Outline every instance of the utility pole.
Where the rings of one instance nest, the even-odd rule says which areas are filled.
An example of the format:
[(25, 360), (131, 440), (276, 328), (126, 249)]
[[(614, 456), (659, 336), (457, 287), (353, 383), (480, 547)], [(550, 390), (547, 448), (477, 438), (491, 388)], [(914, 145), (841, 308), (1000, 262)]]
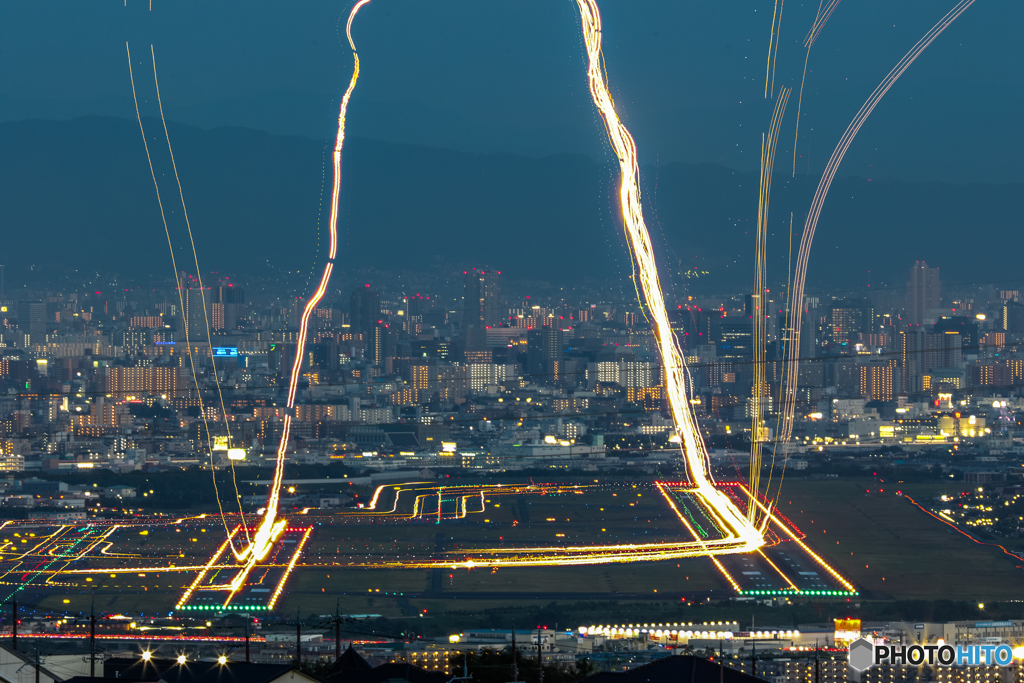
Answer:
[(296, 666), (301, 668), (301, 621), (299, 611), (297, 608), (297, 618), (296, 627), (297, 631), (296, 652)]
[(752, 653), (751, 657), (752, 665), (751, 676), (757, 676), (756, 667), (756, 641), (752, 640), (751, 642), (752, 646)]
[(541, 632), (538, 628), (537, 651), (538, 658), (539, 676), (539, 683), (543, 683), (543, 664), (542, 643)]
[(40, 683), (40, 667), (41, 667), (38, 647), (37, 643), (35, 650), (35, 683)]
[(16, 598), (12, 600), (12, 649), (17, 652), (18, 646), (17, 638), (18, 634), (18, 611)]
[(820, 683), (820, 674), (819, 651), (819, 642), (816, 638), (815, 659), (815, 683)]
[(340, 612), (340, 596), (336, 600), (336, 613), (334, 622), (335, 628), (335, 651), (336, 661), (340, 659), (341, 653), (341, 632), (340, 625), (341, 627)]
[(251, 663), (250, 652), (250, 630), (251, 614), (246, 613), (245, 617), (246, 621), (245, 626), (245, 660), (246, 664)]
[(512, 667), (513, 683), (518, 683), (517, 656), (517, 652), (515, 634), (514, 621), (512, 627)]
[(90, 618), (90, 678), (95, 678), (96, 650), (95, 642), (96, 634), (95, 600), (93, 596)]

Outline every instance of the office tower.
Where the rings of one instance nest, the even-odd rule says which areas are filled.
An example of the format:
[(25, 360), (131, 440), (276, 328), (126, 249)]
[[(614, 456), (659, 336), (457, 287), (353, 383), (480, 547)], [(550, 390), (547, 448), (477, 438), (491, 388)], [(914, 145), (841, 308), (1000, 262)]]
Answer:
[(753, 321), (749, 318), (723, 318), (718, 326), (717, 358), (729, 361), (751, 361), (753, 357)]
[(503, 317), (500, 303), (500, 271), (484, 271), (475, 269), (465, 272), (464, 315), (464, 326), (476, 326), (493, 327), (499, 325)]
[(20, 329), (41, 343), (47, 331), (47, 326), (46, 305), (44, 302), (32, 301), (19, 302), (17, 316)]
[(930, 310), (940, 308), (941, 300), (941, 286), (939, 268), (928, 268), (926, 261), (917, 261), (911, 268), (909, 277), (906, 309), (909, 323), (922, 325)]
[[(211, 312), (213, 291), (208, 288), (191, 287), (185, 290), (183, 299), (185, 305), (184, 322), (187, 327), (190, 342), (203, 341), (209, 341), (207, 333), (207, 325), (208, 317)], [(210, 320), (211, 328), (214, 320)], [(204, 311), (204, 302), (206, 307)]]
[(833, 342), (859, 341), (860, 335), (871, 333), (874, 329), (874, 308), (867, 300), (848, 300), (834, 303), (829, 309), (829, 336)]
[(407, 296), (406, 300), (407, 310), (407, 316), (412, 317), (422, 316), (432, 311), (434, 307), (434, 301), (428, 296), (418, 293)]
[(354, 332), (368, 335), (381, 320), (380, 294), (372, 289), (369, 284), (353, 289), (350, 299), (350, 329)]
[(530, 330), (527, 337), (527, 373), (532, 381), (540, 383), (554, 383), (556, 377), (562, 376), (561, 365), (563, 354), (563, 334), (561, 329), (549, 326), (545, 326), (538, 329)]
[(242, 315), (242, 307), (245, 301), (244, 288), (228, 283), (221, 282), (215, 294), (216, 304), (212, 308), (215, 317), (211, 321), (212, 329), (234, 330), (238, 329), (239, 319)]
[(712, 321), (721, 319), (722, 313), (719, 309), (705, 310), (694, 307), (687, 307), (669, 312), (669, 317), (674, 333), (684, 349), (695, 349), (699, 346), (712, 343)]
[(940, 318), (934, 325), (933, 330), (936, 334), (951, 332), (959, 333), (961, 340), (961, 352), (977, 353), (980, 337), (977, 319), (965, 316), (954, 316), (947, 318)]
[(940, 333), (927, 333), (923, 334), (922, 360), (921, 364), (923, 372), (942, 369), (959, 369), (963, 367), (962, 348), (962, 336), (957, 332), (951, 331)]

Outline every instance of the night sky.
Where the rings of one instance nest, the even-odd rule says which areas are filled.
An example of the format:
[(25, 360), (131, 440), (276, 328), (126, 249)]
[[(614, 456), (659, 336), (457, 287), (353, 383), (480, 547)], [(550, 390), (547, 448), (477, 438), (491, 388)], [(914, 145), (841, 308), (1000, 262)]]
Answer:
[[(156, 115), (148, 45), (154, 45), (168, 118), (206, 127), (234, 125), (325, 140), (333, 136), (337, 102), (351, 72), (351, 53), (342, 41), (349, 3), (211, 0), (152, 0), (114, 0), (64, 1), (37, 0), (0, 6), (0, 121), (74, 118), (88, 113), (133, 118), (124, 43), (131, 43), (143, 115)], [(359, 14), (353, 31), (364, 67), (349, 116), (349, 135), (477, 152), (508, 152), (538, 157), (568, 151), (607, 161), (610, 153), (584, 81), (584, 54), (575, 3), (568, 0), (446, 0), (375, 0)], [(774, 0), (603, 0), (606, 63), (617, 107), (638, 141), (642, 163), (712, 162), (747, 171), (756, 167), (761, 133), (767, 128), (772, 104), (762, 97)], [(849, 153), (839, 174), (883, 179), (962, 182), (1024, 182), (1019, 162), (1023, 146), (1024, 94), (1018, 34), (1024, 23), (1024, 2), (979, 0), (924, 53), (876, 110)], [(955, 2), (950, 0), (842, 0), (811, 52), (798, 149), (798, 172), (817, 176), (855, 111), (890, 68)], [(798, 87), (805, 54), (802, 41), (813, 21), (817, 2), (785, 1), (774, 84)], [(779, 143), (779, 167), (791, 167), (797, 91), (793, 93)]]

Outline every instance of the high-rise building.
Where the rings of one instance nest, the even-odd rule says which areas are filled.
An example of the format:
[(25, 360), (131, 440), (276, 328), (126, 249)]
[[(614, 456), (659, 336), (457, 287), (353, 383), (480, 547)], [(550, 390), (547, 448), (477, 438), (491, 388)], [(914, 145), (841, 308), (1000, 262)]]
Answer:
[(371, 288), (368, 283), (363, 286), (355, 288), (350, 296), (350, 327), (353, 331), (367, 335), (371, 332), (381, 319), (380, 293)]
[(369, 335), (367, 350), (367, 359), (375, 365), (383, 366), (386, 359), (395, 355), (396, 340), (388, 325), (384, 323), (379, 323), (374, 325)]
[(894, 394), (894, 373), (896, 365), (896, 359), (886, 359), (884, 360), (872, 360), (860, 365), (860, 395), (871, 400), (892, 401)]
[(941, 286), (939, 268), (928, 268), (926, 261), (917, 261), (910, 269), (908, 284), (906, 309), (908, 317), (908, 321), (912, 324), (923, 324), (930, 311), (941, 307)]
[(211, 322), (212, 329), (234, 330), (238, 329), (239, 319), (242, 315), (242, 308), (245, 301), (244, 288), (228, 283), (221, 282), (215, 293), (216, 297), (215, 305), (212, 307), (213, 315)]
[(738, 319), (731, 317), (722, 319), (718, 326), (719, 330), (719, 338), (717, 348), (717, 358), (732, 361), (750, 361), (753, 357), (753, 321), (749, 318)]
[(1003, 301), (1001, 321), (1001, 326), (1003, 330), (1007, 332), (1020, 333), (1024, 332), (1024, 306), (1011, 298)]
[(943, 317), (936, 322), (932, 330), (937, 334), (951, 332), (959, 333), (961, 340), (961, 352), (977, 353), (980, 337), (977, 319), (965, 316)]
[[(209, 320), (212, 329), (213, 321), (210, 317), (213, 302), (213, 291), (208, 288), (191, 287), (184, 290), (183, 300), (185, 307), (183, 318), (188, 331), (190, 342), (203, 341), (209, 341), (207, 333), (207, 321)], [(204, 311), (204, 302), (206, 307)]]
[(962, 337), (957, 331), (948, 331), (941, 333), (925, 333), (922, 357), (922, 370), (948, 369), (959, 369), (963, 367), (962, 346)]
[(19, 326), (23, 332), (27, 333), (42, 343), (42, 337), (49, 331), (47, 328), (46, 303), (39, 301), (24, 301), (19, 303), (17, 312), (18, 322)]
[(874, 308), (867, 300), (849, 300), (834, 303), (830, 308), (828, 334), (833, 342), (859, 341), (862, 334), (869, 334), (874, 331)]
[(563, 334), (560, 328), (549, 326), (545, 326), (538, 329), (530, 330), (527, 336), (527, 373), (532, 381), (542, 383), (549, 383), (556, 373), (556, 363), (562, 360), (563, 352)]
[(464, 305), (465, 305), (464, 326), (476, 326), (493, 327), (499, 325), (503, 317), (500, 302), (500, 271), (483, 271), (475, 269), (464, 272), (465, 280)]

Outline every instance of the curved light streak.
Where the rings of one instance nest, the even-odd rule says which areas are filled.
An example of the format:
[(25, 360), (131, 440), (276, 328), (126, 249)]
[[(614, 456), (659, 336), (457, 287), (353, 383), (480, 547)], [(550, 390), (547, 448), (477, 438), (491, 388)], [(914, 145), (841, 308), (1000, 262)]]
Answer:
[(805, 222), (805, 228), (801, 239), (793, 281), (794, 295), (789, 315), (790, 342), (784, 366), (784, 379), (786, 387), (783, 400), (781, 425), (778, 443), (784, 445), (783, 468), (788, 460), (790, 438), (792, 434), (798, 376), (800, 342), (806, 277), (810, 251), (818, 220), (831, 183), (846, 152), (864, 123), (886, 93), (924, 50), (958, 17), (973, 4), (975, 0), (961, 0), (919, 40), (881, 82), (871, 94), (854, 117), (836, 147), (820, 180)]
[[(758, 495), (760, 488), (761, 467), (763, 448), (761, 436), (764, 419), (766, 397), (770, 395), (766, 378), (766, 353), (767, 333), (766, 310), (767, 277), (766, 266), (769, 206), (775, 154), (779, 132), (791, 89), (782, 87), (775, 106), (768, 133), (762, 139), (755, 267), (755, 297), (753, 301), (753, 377), (751, 403), (752, 424), (751, 439), (751, 455), (749, 472), (751, 495)], [(756, 524), (756, 508), (751, 502), (748, 506), (747, 517), (751, 525)], [(762, 535), (765, 527), (761, 527)]]
[(619, 163), (621, 179), (619, 198), (624, 227), (639, 273), (635, 280), (642, 290), (652, 319), (665, 373), (666, 388), (674, 423), (681, 440), (682, 452), (689, 476), (708, 505), (730, 520), (729, 526), (737, 530), (743, 540), (739, 550), (752, 550), (764, 544), (758, 531), (732, 503), (728, 498), (715, 488), (711, 477), (706, 448), (691, 410), (686, 389), (687, 371), (669, 322), (650, 237), (643, 216), (639, 187), (639, 174), (636, 144), (617, 114), (606, 82), (601, 47), (601, 19), (595, 0), (577, 0), (588, 58), (587, 78), (592, 98), (603, 120), (608, 137)]
[(270, 490), (264, 515), (251, 542), (237, 559), (247, 561), (245, 573), (266, 556), (286, 525), (285, 520), (277, 518), (284, 470), (284, 464), (298, 384), (305, 352), (309, 318), (326, 292), (333, 269), (338, 246), (337, 227), (341, 181), (341, 156), (344, 142), (347, 108), (359, 75), (359, 59), (351, 34), (352, 23), (359, 9), (371, 0), (361, 0), (351, 10), (346, 29), (346, 34), (353, 53), (354, 65), (349, 84), (340, 104), (336, 139), (333, 155), (334, 171), (329, 222), (329, 244), (328, 259), (318, 286), (303, 310), (289, 382), (283, 427), (276, 458), (274, 478)]
[[(199, 266), (197, 252), (175, 159), (163, 110), (156, 68), (154, 47), (151, 43), (151, 53), (153, 68), (154, 82), (159, 110), (174, 174), (179, 191), (179, 196), (194, 258), (208, 343), (211, 348), (210, 358), (212, 371), (219, 399), (221, 412), (229, 444), (231, 439), (231, 432), (220, 381), (216, 366), (216, 360), (212, 351), (212, 336), (205, 291)], [(242, 527), (246, 528), (241, 496), (238, 489), (234, 464), (229, 458), (229, 463), (236, 500), (242, 520)], [(216, 478), (216, 471), (211, 462), (211, 471), (215, 492), (219, 501), (219, 493)], [(204, 422), (209, 442), (209, 427), (204, 413)], [(227, 524), (221, 507), (221, 517), (226, 529)], [(187, 349), (191, 357), (193, 351), (190, 342)], [(213, 452), (211, 447), (210, 458), (212, 462)], [(186, 329), (189, 325), (187, 318), (185, 324)], [(197, 383), (197, 394), (201, 394)], [(248, 540), (248, 530), (246, 534)]]

